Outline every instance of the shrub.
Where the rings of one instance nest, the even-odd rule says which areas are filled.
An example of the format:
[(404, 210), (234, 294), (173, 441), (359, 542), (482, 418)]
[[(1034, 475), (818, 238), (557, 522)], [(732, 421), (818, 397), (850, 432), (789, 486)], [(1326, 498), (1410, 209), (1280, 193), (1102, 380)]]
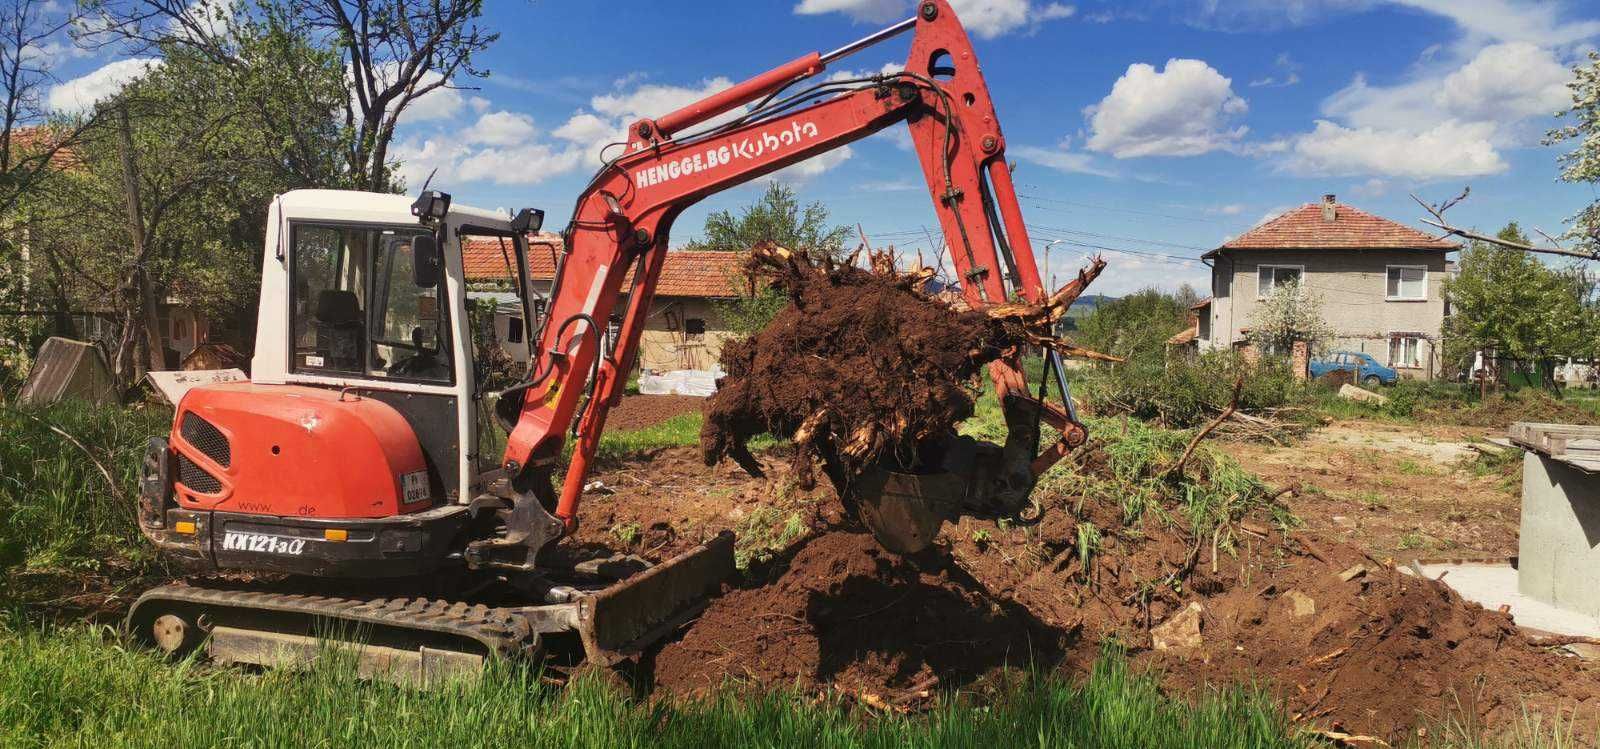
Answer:
[(1127, 415), (1171, 428), (1190, 428), (1203, 424), (1228, 406), (1235, 377), (1243, 373), (1244, 381), (1239, 400), (1239, 410), (1246, 413), (1256, 413), (1283, 406), (1300, 396), (1305, 387), (1294, 380), (1285, 363), (1269, 359), (1251, 365), (1232, 351), (1214, 351), (1191, 360), (1174, 360), (1162, 364), (1136, 363), (1098, 368), (1085, 379), (1080, 400), (1097, 415)]

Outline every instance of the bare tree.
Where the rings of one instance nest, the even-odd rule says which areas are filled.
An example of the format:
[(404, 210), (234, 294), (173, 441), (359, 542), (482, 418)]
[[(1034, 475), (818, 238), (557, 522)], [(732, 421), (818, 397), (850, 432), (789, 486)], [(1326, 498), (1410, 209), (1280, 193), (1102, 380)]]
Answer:
[(45, 85), (52, 79), (49, 67), (51, 47), (57, 45), (74, 21), (72, 14), (56, 10), (59, 4), (48, 0), (15, 0), (8, 6), (0, 2), (0, 216), (9, 213), (23, 194), (60, 160), (61, 155), (90, 123), (85, 121), (48, 130), (37, 130), (48, 114), (42, 96)]
[[(1532, 253), (1564, 256), (1592, 260), (1600, 260), (1600, 251), (1590, 252), (1565, 248), (1556, 238), (1537, 228), (1533, 229), (1550, 244), (1542, 246), (1513, 241), (1455, 226), (1448, 222), (1444, 213), (1470, 196), (1470, 185), (1455, 197), (1437, 204), (1431, 204), (1412, 194), (1412, 198), (1434, 218), (1423, 219), (1423, 223), (1433, 226), (1450, 235)], [(1591, 239), (1600, 243), (1600, 235)]]
[(487, 77), (487, 71), (476, 66), (473, 59), (499, 37), (479, 26), (483, 0), (253, 0), (252, 14), (236, 12), (243, 0), (95, 0), (92, 7), (108, 21), (105, 25), (112, 37), (152, 45), (180, 44), (196, 49), (214, 61), (225, 62), (237, 56), (239, 18), (260, 17), (329, 46), (344, 58), (351, 95), (345, 105), (345, 125), (354, 132), (345, 157), (353, 188), (370, 190), (393, 189), (388, 150), (402, 114), (420, 99), (440, 89), (461, 89), (460, 79)]

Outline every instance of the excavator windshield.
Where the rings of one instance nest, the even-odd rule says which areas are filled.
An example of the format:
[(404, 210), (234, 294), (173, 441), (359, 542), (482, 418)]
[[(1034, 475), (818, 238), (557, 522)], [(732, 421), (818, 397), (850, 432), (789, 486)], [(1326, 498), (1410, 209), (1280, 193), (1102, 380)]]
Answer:
[(382, 227), (306, 223), (293, 226), (292, 253), (294, 371), (445, 383), (452, 380), (448, 311), (443, 284), (424, 288), (413, 284), (413, 239), (424, 231), (414, 227)]

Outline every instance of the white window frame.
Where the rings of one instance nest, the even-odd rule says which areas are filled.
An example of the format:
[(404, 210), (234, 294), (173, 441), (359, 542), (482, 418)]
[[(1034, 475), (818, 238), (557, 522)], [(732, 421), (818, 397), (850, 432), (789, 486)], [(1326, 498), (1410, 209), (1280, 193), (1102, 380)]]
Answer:
[[(1298, 284), (1303, 287), (1305, 283), (1305, 266), (1289, 264), (1257, 264), (1257, 298), (1265, 298), (1271, 291), (1263, 293), (1261, 288), (1262, 272), (1269, 269), (1275, 271), (1279, 269), (1295, 269), (1299, 274)], [(1274, 272), (1272, 289), (1276, 289), (1278, 286)]]
[[(1385, 295), (1386, 301), (1424, 301), (1428, 300), (1429, 268), (1425, 265), (1387, 265), (1385, 275)], [(1388, 294), (1388, 279), (1392, 271), (1406, 269), (1421, 270), (1423, 274), (1421, 296), (1392, 295)], [(1403, 288), (1403, 277), (1400, 281), (1400, 288)]]
[[(1389, 367), (1397, 369), (1422, 369), (1424, 365), (1424, 359), (1421, 344), (1426, 339), (1420, 336), (1392, 335), (1389, 338)], [(1406, 363), (1402, 360), (1408, 340), (1412, 345), (1413, 363)]]

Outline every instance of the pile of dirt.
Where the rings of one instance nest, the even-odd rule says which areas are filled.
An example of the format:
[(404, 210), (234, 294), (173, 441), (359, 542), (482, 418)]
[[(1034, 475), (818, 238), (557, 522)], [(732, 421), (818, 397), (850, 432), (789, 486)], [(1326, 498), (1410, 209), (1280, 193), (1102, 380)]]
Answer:
[[(655, 683), (669, 694), (695, 694), (731, 679), (765, 687), (839, 691), (896, 706), (910, 706), (943, 688), (984, 686), (1016, 668), (1083, 670), (1101, 656), (1104, 642), (1120, 642), (1136, 667), (1159, 670), (1165, 683), (1179, 691), (1254, 682), (1274, 692), (1297, 722), (1405, 741), (1436, 721), (1454, 717), (1488, 727), (1514, 725), (1524, 709), (1572, 720), (1579, 731), (1600, 727), (1600, 687), (1592, 667), (1533, 640), (1515, 628), (1510, 617), (1465, 601), (1441, 582), (1413, 577), (1348, 545), (1315, 544), (1298, 533), (1286, 535), (1266, 517), (1247, 518), (1202, 539), (1194, 539), (1186, 523), (1148, 520), (1137, 527), (1122, 527), (1121, 509), (1108, 502), (1085, 501), (1076, 509), (1057, 505), (1034, 529), (1004, 529), (970, 519), (946, 529), (941, 544), (912, 559), (885, 553), (867, 536), (827, 529), (802, 544), (788, 562), (731, 590), (656, 658)], [(1103, 529), (1086, 556), (1081, 527)]]
[(641, 394), (625, 396), (607, 415), (606, 427), (611, 432), (636, 430), (654, 426), (682, 414), (699, 412), (706, 399), (701, 397), (678, 395), (648, 395)]
[(1003, 667), (1051, 667), (1060, 655), (1061, 635), (1018, 605), (995, 600), (946, 554), (934, 554), (915, 562), (883, 551), (869, 535), (839, 531), (817, 536), (804, 543), (772, 581), (733, 590), (714, 602), (684, 638), (668, 645), (656, 658), (656, 684), (677, 693), (695, 693), (719, 687), (730, 677), (770, 685), (827, 686), (897, 702), (919, 699), (933, 686), (958, 687)]
[(707, 465), (729, 456), (752, 473), (758, 469), (745, 444), (751, 436), (766, 433), (794, 436), (796, 468), (808, 479), (815, 457), (836, 458), (845, 479), (885, 456), (891, 456), (905, 469), (915, 469), (922, 447), (931, 439), (940, 438), (973, 413), (972, 382), (984, 364), (1015, 355), (1022, 344), (1065, 344), (1050, 337), (1050, 324), (1104, 266), (1100, 261), (1065, 293), (1040, 305), (1002, 305), (982, 311), (963, 310), (922, 290), (933, 269), (901, 275), (888, 262), (870, 270), (850, 264), (813, 266), (783, 248), (765, 247), (753, 254), (791, 301), (759, 334), (724, 346), (720, 360), (727, 375), (708, 405), (700, 442)]

